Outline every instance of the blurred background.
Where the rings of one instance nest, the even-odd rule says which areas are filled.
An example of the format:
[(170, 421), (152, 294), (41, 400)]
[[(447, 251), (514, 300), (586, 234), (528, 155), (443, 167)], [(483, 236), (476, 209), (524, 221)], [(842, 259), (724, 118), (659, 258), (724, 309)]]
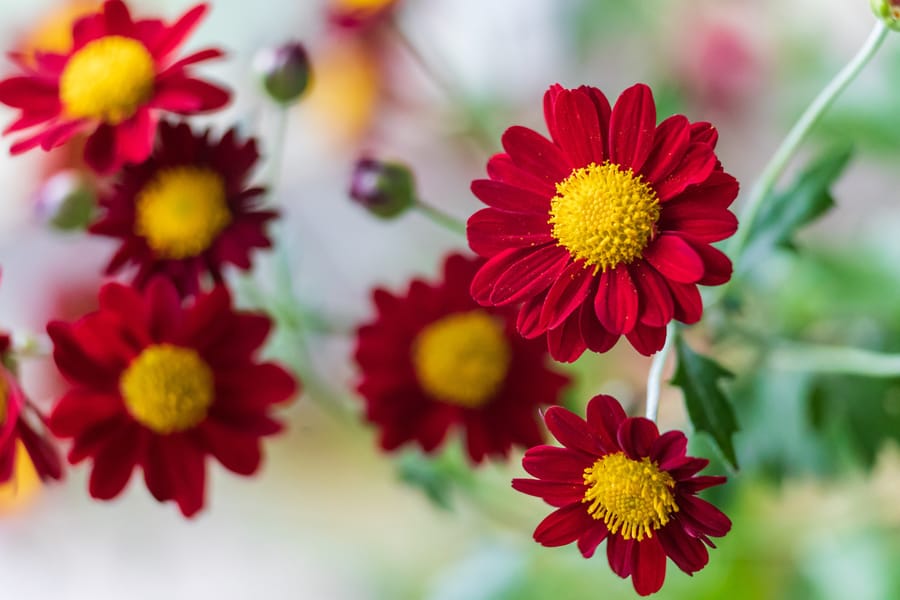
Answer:
[[(530, 533), (549, 508), (510, 489), (509, 478), (521, 476), (520, 455), (470, 472), (456, 447), (430, 461), (409, 450), (389, 457), (378, 450), (373, 432), (358, 416), (362, 403), (350, 393), (356, 374), (351, 357), (353, 329), (373, 315), (369, 289), (379, 284), (399, 293), (413, 276), (435, 277), (442, 255), (466, 242), (415, 213), (390, 222), (375, 219), (347, 198), (352, 164), (362, 154), (405, 162), (413, 167), (422, 199), (463, 220), (480, 206), (469, 190), (508, 125), (522, 124), (544, 132), (541, 97), (551, 83), (597, 85), (611, 97), (638, 80), (654, 87), (660, 118), (676, 112), (717, 125), (720, 159), (746, 191), (802, 108), (861, 45), (874, 21), (866, 0), (657, 0), (651, 3), (614, 0), (402, 0), (390, 26), (337, 28), (325, 17), (331, 4), (373, 5), (373, 1), (212, 0), (210, 12), (188, 47), (223, 46), (229, 59), (197, 70), (233, 88), (233, 105), (207, 122), (219, 131), (236, 123), (270, 157), (281, 123), (251, 67), (259, 48), (297, 39), (307, 46), (314, 69), (312, 93), (289, 111), (283, 162), (273, 196), (286, 217), (278, 233), (287, 253), (294, 287), (313, 326), (312, 360), (325, 389), (321, 399), (306, 395), (282, 412), (289, 430), (267, 443), (267, 464), (252, 481), (234, 476), (213, 465), (205, 512), (186, 522), (172, 505), (157, 505), (136, 476), (123, 496), (104, 504), (88, 498), (85, 464), (70, 470), (65, 484), (41, 489), (27, 471), (0, 492), (0, 578), (6, 596), (20, 599), (193, 598), (502, 600), (635, 597), (632, 584), (611, 574), (602, 551), (585, 561), (573, 546), (547, 550), (532, 542)], [(741, 306), (694, 337), (738, 376), (727, 384), (742, 428), (736, 439), (740, 471), (730, 471), (703, 436), (694, 436), (692, 454), (714, 458), (708, 473), (729, 474), (729, 484), (710, 497), (730, 515), (735, 527), (711, 554), (710, 566), (690, 579), (671, 564), (660, 598), (791, 598), (883, 600), (900, 594), (900, 378), (869, 379), (790, 370), (766, 360), (769, 341), (777, 337), (900, 352), (900, 250), (897, 160), (900, 156), (900, 39), (890, 38), (877, 58), (817, 128), (792, 171), (822, 152), (853, 144), (853, 160), (833, 191), (836, 207), (799, 236), (796, 250), (770, 254), (743, 277)], [(70, 150), (9, 158), (4, 138), (0, 158), (0, 324), (23, 338), (40, 333), (51, 318), (73, 319), (92, 309), (102, 270), (116, 242), (47, 226), (56, 193), (47, 181), (78, 168)], [(72, 16), (98, 3), (0, 0), (0, 45), (5, 49), (64, 48)], [(578, 378), (567, 401), (578, 412), (590, 396), (603, 391), (640, 412), (649, 360), (622, 346), (602, 357), (588, 357), (568, 369)], [(39, 357), (22, 362), (24, 387), (40, 406), (50, 407), (61, 387), (50, 363)], [(259, 253), (254, 276), (233, 278), (247, 306), (274, 292), (275, 259)], [(134, 12), (173, 20), (192, 4), (184, 0), (131, 1)], [(679, 390), (665, 388), (660, 429), (687, 428)], [(304, 358), (284, 335), (268, 351), (289, 364)], [(13, 112), (3, 107), (0, 122), (12, 121)]]

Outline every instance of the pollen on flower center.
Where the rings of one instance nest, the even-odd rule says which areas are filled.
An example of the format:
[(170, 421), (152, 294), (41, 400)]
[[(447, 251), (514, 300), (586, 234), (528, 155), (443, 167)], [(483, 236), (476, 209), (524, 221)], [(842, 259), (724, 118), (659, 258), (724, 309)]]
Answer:
[(556, 184), (557, 194), (551, 201), (549, 222), (552, 226), (552, 234), (561, 246), (565, 247), (575, 259), (584, 259), (586, 266), (593, 265), (596, 269), (605, 271), (623, 263), (629, 263), (641, 257), (644, 249), (653, 236), (655, 226), (660, 214), (658, 199), (651, 186), (630, 170), (623, 170), (617, 165), (608, 161), (600, 165), (593, 163), (585, 167), (576, 169), (564, 180)]
[(137, 40), (115, 35), (110, 35), (91, 41), (72, 55), (60, 76), (59, 87), (60, 99), (67, 115), (74, 118), (96, 118), (115, 125), (133, 116), (139, 107), (152, 96), (156, 73), (154, 59), (145, 46)]
[(140, 191), (136, 198), (135, 233), (145, 239), (148, 245), (160, 258), (177, 260), (196, 256), (208, 249), (219, 234), (230, 224), (232, 217), (227, 201), (224, 181), (221, 176), (209, 169), (190, 167), (172, 167), (161, 171)]
[(505, 379), (511, 358), (511, 352), (502, 324), (484, 310), (474, 310), (469, 312), (452, 314), (438, 320), (424, 328), (415, 339), (412, 348), (412, 360), (419, 383), (426, 392), (440, 401), (469, 408), (477, 408), (489, 401), (498, 390)]
[(629, 458), (622, 452), (604, 455), (584, 471), (584, 482), (587, 487), (582, 502), (589, 504), (587, 511), (594, 519), (603, 520), (611, 533), (619, 533), (625, 539), (642, 540), (653, 535), (653, 531), (658, 530), (669, 522), (671, 514), (678, 511), (673, 492), (675, 482), (669, 473), (660, 470), (657, 465), (645, 457), (638, 461)]
[(120, 378), (119, 387), (128, 411), (136, 420), (155, 432), (163, 435), (190, 429), (204, 420), (214, 399), (214, 378), (212, 370), (194, 350), (167, 344), (158, 344), (147, 347), (131, 363)]

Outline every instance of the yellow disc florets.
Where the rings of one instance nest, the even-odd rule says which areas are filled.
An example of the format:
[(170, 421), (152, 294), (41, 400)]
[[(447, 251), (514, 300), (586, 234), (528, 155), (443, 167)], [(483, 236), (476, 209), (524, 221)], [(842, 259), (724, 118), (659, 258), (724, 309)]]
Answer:
[(227, 203), (225, 185), (221, 176), (212, 170), (193, 167), (172, 167), (161, 171), (141, 190), (136, 199), (135, 233), (145, 239), (148, 245), (162, 259), (182, 259), (196, 256), (208, 249), (218, 235), (230, 224), (232, 216)]
[(166, 344), (148, 346), (131, 363), (121, 376), (119, 386), (126, 408), (136, 420), (155, 432), (163, 435), (193, 428), (205, 419), (209, 408), (213, 404), (215, 393), (215, 382), (212, 370), (194, 350)]
[(419, 383), (428, 394), (440, 401), (469, 408), (477, 408), (489, 401), (498, 390), (505, 379), (511, 358), (511, 352), (502, 323), (483, 310), (474, 310), (469, 312), (452, 314), (436, 321), (424, 328), (415, 339), (412, 348), (412, 360)]
[(110, 35), (91, 41), (71, 56), (62, 72), (59, 83), (59, 94), (66, 115), (73, 118), (95, 118), (114, 125), (131, 117), (141, 105), (148, 101), (152, 95), (155, 81), (156, 69), (153, 58), (145, 46), (137, 40), (115, 35)]
[(659, 470), (658, 466), (645, 457), (638, 461), (629, 458), (622, 452), (604, 455), (584, 471), (584, 481), (587, 486), (582, 502), (589, 504), (588, 511), (594, 519), (603, 520), (611, 533), (619, 533), (625, 539), (642, 540), (653, 535), (653, 531), (658, 530), (669, 522), (671, 514), (679, 510), (674, 498), (674, 481), (669, 473)]
[(660, 212), (658, 200), (653, 188), (630, 170), (624, 170), (608, 161), (600, 165), (592, 163), (586, 167), (575, 169), (568, 178), (556, 184), (557, 194), (551, 201), (549, 222), (552, 226), (552, 234), (561, 246), (565, 247), (576, 260), (584, 260), (586, 265), (605, 271), (623, 263), (630, 263), (639, 258), (652, 237)]

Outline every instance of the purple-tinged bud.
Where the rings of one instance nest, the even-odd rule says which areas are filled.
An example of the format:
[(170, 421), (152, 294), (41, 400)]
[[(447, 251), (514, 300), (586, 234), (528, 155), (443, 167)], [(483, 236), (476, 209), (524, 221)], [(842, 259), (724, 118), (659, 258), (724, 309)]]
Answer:
[(264, 48), (258, 51), (254, 59), (254, 68), (261, 77), (264, 89), (273, 100), (282, 104), (289, 104), (299, 99), (308, 89), (312, 72), (308, 54), (303, 45), (298, 42), (290, 42), (279, 46)]
[(361, 158), (355, 165), (351, 181), (350, 194), (352, 199), (378, 217), (388, 219), (393, 218), (403, 213), (415, 203), (415, 185), (412, 172), (403, 164), (376, 160), (371, 158)]
[(94, 218), (97, 204), (95, 192), (87, 178), (76, 170), (62, 170), (45, 180), (35, 195), (35, 212), (41, 222), (60, 230), (68, 231), (85, 229)]

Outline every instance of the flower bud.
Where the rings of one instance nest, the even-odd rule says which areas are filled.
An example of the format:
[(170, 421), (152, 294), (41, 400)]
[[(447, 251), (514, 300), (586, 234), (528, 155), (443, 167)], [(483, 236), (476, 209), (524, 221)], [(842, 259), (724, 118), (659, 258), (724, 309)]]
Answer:
[(351, 198), (376, 216), (387, 219), (400, 215), (415, 203), (415, 186), (412, 172), (405, 166), (399, 163), (384, 162), (369, 158), (362, 158), (356, 163), (352, 177), (350, 191)]
[(896, 31), (900, 31), (900, 0), (870, 0), (873, 12), (879, 18), (890, 28)]
[(298, 42), (290, 42), (279, 46), (263, 48), (256, 55), (254, 59), (254, 67), (261, 77), (263, 86), (269, 96), (277, 102), (284, 104), (289, 104), (300, 98), (308, 88), (311, 77), (311, 68), (308, 55), (303, 45)]
[(60, 230), (68, 231), (85, 229), (93, 219), (96, 205), (96, 199), (94, 191), (84, 175), (74, 170), (63, 170), (49, 177), (41, 186), (36, 194), (35, 211), (40, 221)]

